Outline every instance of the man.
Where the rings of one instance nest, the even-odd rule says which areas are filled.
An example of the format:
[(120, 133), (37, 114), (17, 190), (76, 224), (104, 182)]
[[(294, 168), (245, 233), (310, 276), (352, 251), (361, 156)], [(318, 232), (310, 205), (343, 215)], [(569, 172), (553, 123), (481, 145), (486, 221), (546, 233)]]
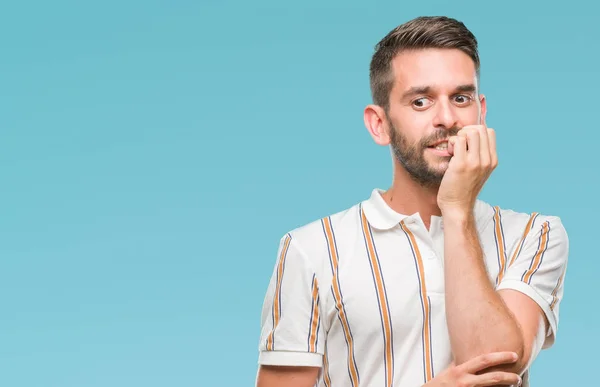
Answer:
[(460, 22), (446, 17), (419, 17), (394, 29), (378, 44), (369, 69), (374, 103), (364, 110), (364, 122), (376, 144), (391, 147), (395, 171), (391, 187), (386, 191), (375, 189), (369, 198), (352, 207), (291, 231), (281, 238), (277, 260), (264, 302), (257, 383), (259, 387), (359, 386), (380, 387), (528, 385), (528, 370), (541, 349), (550, 347), (555, 339), (568, 255), (568, 237), (559, 217), (520, 213), (492, 206), (476, 198), (497, 164), (495, 131), (486, 126), (486, 99), (479, 91), (479, 61), (476, 37)]

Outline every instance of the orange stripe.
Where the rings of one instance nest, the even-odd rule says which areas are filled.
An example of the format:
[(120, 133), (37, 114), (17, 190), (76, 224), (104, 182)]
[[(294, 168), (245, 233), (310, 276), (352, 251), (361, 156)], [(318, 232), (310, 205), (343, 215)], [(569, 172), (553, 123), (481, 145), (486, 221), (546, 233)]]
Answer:
[(506, 260), (505, 243), (504, 239), (501, 224), (500, 209), (497, 205), (494, 209), (495, 211), (494, 217), (495, 227), (495, 232), (497, 244), (497, 251), (499, 258), (500, 264), (499, 273), (497, 278), (496, 285), (500, 283), (505, 273), (506, 265)]
[(566, 270), (564, 270), (560, 277), (558, 282), (555, 288), (552, 293), (553, 299), (553, 300), (550, 306), (550, 309), (553, 310), (556, 305), (556, 304), (558, 301), (557, 293), (561, 285), (566, 272)]
[(420, 291), (423, 303), (424, 315), (423, 325), (424, 337), (424, 348), (426, 383), (430, 381), (433, 377), (432, 357), (431, 350), (430, 314), (430, 308), (429, 301), (427, 294), (425, 279), (425, 274), (421, 255), (413, 233), (408, 228), (403, 220), (400, 224), (402, 228), (409, 238), (412, 247), (415, 254), (420, 281)]
[(329, 374), (329, 366), (327, 352), (327, 344), (325, 344), (325, 353), (323, 359), (324, 364), (323, 365), (323, 376), (324, 382), (326, 387), (330, 387), (331, 386), (331, 382)]
[(377, 294), (381, 311), (384, 329), (385, 351), (384, 353), (386, 378), (386, 386), (391, 387), (393, 384), (393, 374), (392, 331), (390, 315), (387, 303), (387, 299), (384, 287), (382, 274), (380, 270), (378, 259), (375, 251), (374, 244), (364, 212), (361, 209), (361, 218), (364, 235), (366, 239), (369, 258), (374, 272)]
[(348, 346), (348, 365), (352, 384), (354, 387), (358, 387), (359, 380), (358, 371), (354, 359), (354, 345), (352, 337), (342, 301), (341, 293), (337, 275), (338, 259), (336, 247), (333, 236), (333, 231), (329, 217), (323, 219), (325, 230), (333, 267), (333, 291), (339, 316)]
[(332, 227), (331, 228), (331, 223), (329, 218), (324, 218), (323, 220), (324, 222), (326, 233), (327, 240), (329, 248), (331, 253), (331, 257), (334, 269), (334, 274), (337, 273), (337, 269), (338, 261), (337, 252), (334, 241)]
[(280, 256), (277, 274), (277, 281), (275, 294), (273, 306), (273, 311), (274, 321), (272, 330), (267, 340), (267, 350), (271, 351), (274, 350), (274, 336), (275, 330), (280, 320), (280, 313), (279, 315), (281, 300), (281, 285), (282, 281), (284, 264), (287, 253), (291, 240), (290, 234), (287, 234), (284, 243)]
[(312, 319), (310, 327), (309, 351), (314, 353), (316, 352), (317, 330), (318, 325), (319, 321), (318, 292), (318, 286), (316, 276), (313, 280), (312, 294), (313, 304)]
[(514, 252), (510, 262), (509, 267), (514, 263), (516, 259), (519, 254), (523, 244), (526, 238), (532, 227), (533, 222), (536, 217), (538, 214), (534, 212), (535, 213), (532, 213), (523, 233), (522, 237)]
[(548, 243), (548, 239), (549, 223), (545, 222), (542, 228), (542, 233), (540, 237), (541, 239), (540, 245), (531, 265), (530, 269), (524, 274), (522, 278), (523, 282), (529, 283), (534, 272), (538, 269), (540, 265), (542, 260), (542, 256), (547, 247)]

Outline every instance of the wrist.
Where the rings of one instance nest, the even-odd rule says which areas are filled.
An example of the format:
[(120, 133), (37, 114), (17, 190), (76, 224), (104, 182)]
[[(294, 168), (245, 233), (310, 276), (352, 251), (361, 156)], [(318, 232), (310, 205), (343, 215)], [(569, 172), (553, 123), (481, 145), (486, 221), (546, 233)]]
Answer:
[(465, 226), (473, 222), (475, 218), (473, 209), (469, 209), (446, 207), (448, 208), (441, 208), (441, 214), (445, 225)]

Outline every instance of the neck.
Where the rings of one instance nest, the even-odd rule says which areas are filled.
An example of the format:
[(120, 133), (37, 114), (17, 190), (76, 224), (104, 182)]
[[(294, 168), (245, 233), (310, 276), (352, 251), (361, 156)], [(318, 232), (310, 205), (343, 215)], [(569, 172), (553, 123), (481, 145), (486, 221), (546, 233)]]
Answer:
[(428, 230), (432, 216), (441, 216), (441, 212), (437, 203), (437, 199), (438, 187), (425, 187), (413, 180), (406, 170), (395, 162), (394, 165), (394, 172), (392, 185), (382, 196), (390, 208), (399, 213), (410, 215), (418, 212)]

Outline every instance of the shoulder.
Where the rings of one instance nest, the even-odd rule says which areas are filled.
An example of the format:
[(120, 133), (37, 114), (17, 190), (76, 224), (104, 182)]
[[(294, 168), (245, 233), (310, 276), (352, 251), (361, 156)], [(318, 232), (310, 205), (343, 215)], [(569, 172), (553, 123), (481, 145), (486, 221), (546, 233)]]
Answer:
[(315, 242), (324, 238), (330, 233), (338, 234), (345, 229), (358, 223), (359, 218), (360, 204), (359, 203), (340, 211), (324, 215), (323, 217), (319, 218), (295, 228), (287, 231), (283, 238), (287, 237), (292, 239), (297, 246), (308, 246), (314, 244)]
[(360, 212), (361, 202), (342, 210), (328, 214), (292, 229), (288, 230), (280, 239), (281, 246), (288, 244), (290, 249), (305, 257), (312, 264), (318, 267), (325, 261), (329, 261), (330, 250), (335, 249), (337, 245), (350, 236), (355, 235), (354, 231), (359, 227), (360, 221)]
[(530, 237), (539, 237), (547, 233), (552, 233), (554, 238), (564, 243), (568, 243), (568, 234), (561, 218), (557, 215), (544, 213), (533, 210), (532, 212), (517, 211), (512, 209), (491, 204), (480, 200), (477, 204), (476, 210), (478, 215), (478, 219), (483, 229), (496, 228), (501, 229), (503, 233), (517, 237), (522, 237), (526, 235)]

